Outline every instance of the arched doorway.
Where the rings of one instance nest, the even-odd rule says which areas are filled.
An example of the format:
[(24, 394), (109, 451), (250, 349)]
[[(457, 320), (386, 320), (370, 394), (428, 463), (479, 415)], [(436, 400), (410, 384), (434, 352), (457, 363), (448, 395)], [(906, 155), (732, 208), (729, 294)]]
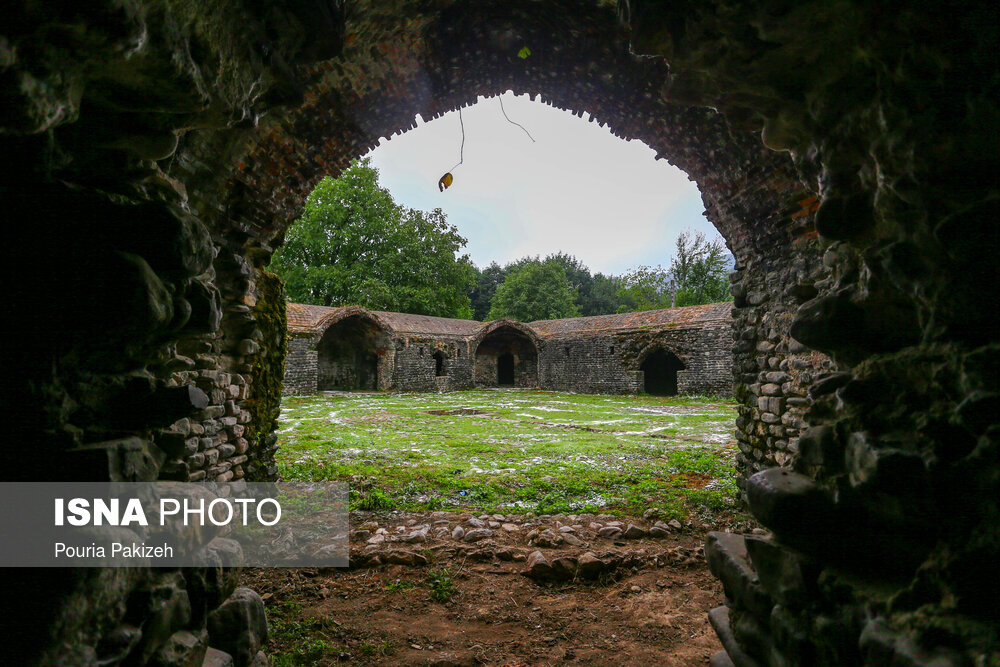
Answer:
[(504, 324), (495, 328), (484, 336), (476, 349), (474, 370), (475, 384), (479, 386), (500, 386), (533, 387), (538, 384), (538, 354), (535, 342), (527, 333), (516, 326)]
[(669, 396), (678, 395), (678, 372), (686, 368), (679, 358), (671, 352), (663, 348), (659, 348), (649, 354), (641, 364), (640, 369), (643, 373), (645, 393), (653, 395)]
[(319, 391), (340, 390), (375, 390), (379, 388), (379, 358), (386, 348), (385, 332), (372, 320), (358, 315), (353, 315), (331, 325), (324, 333), (317, 346), (317, 387)]

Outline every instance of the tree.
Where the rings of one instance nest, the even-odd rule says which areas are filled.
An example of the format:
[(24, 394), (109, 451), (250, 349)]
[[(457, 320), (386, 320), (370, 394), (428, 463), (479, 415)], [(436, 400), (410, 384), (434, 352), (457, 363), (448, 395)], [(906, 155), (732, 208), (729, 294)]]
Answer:
[(546, 319), (553, 319), (578, 316), (579, 312), (574, 302), (575, 294), (568, 282), (565, 269), (558, 261), (540, 261), (536, 259), (511, 268), (497, 289), (492, 301), (488, 319), (510, 318), (525, 322)]
[(475, 270), (467, 255), (456, 256), (467, 241), (447, 221), (441, 209), (425, 212), (402, 207), (395, 202), (388, 191), (377, 184), (378, 173), (367, 158), (355, 162), (336, 179), (324, 178), (307, 198), (302, 217), (289, 230), (284, 245), (275, 253), (271, 267), (285, 282), (289, 300), (328, 306), (355, 304), (375, 309), (448, 317), (471, 318), (472, 311), (467, 291), (475, 279)]
[(481, 321), (485, 320), (488, 315), (491, 306), (491, 302), (498, 286), (503, 282), (506, 275), (506, 269), (502, 267), (495, 261), (483, 269), (476, 269), (476, 280), (474, 288), (470, 292), (470, 298), (473, 311), (473, 319)]
[(729, 287), (728, 273), (733, 261), (720, 237), (708, 242), (702, 233), (686, 231), (680, 234), (676, 241), (676, 253), (669, 268), (642, 266), (623, 275), (620, 279), (617, 295), (620, 302), (617, 312), (625, 312), (713, 303), (732, 299)]
[(669, 272), (675, 291), (675, 301), (677, 306), (697, 305), (732, 300), (728, 276), (732, 263), (732, 258), (719, 236), (709, 242), (702, 233), (686, 231), (680, 234), (676, 241), (676, 253), (671, 263)]
[(618, 312), (629, 312), (668, 308), (672, 305), (673, 292), (669, 273), (660, 266), (655, 267), (641, 266), (621, 276), (616, 294), (619, 302)]

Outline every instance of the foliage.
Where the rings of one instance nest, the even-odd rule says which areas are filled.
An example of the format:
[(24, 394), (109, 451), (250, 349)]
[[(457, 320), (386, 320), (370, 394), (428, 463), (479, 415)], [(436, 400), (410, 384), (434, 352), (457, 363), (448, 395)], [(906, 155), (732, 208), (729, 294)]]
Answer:
[(692, 233), (688, 231), (680, 234), (676, 241), (676, 253), (671, 263), (670, 274), (676, 293), (676, 306), (684, 306), (711, 303), (732, 300), (728, 275), (731, 265), (731, 257), (719, 236), (709, 242), (701, 232)]
[(628, 272), (620, 278), (617, 294), (620, 304), (618, 308), (618, 312), (631, 312), (672, 307), (673, 291), (669, 273), (660, 266), (655, 267), (641, 266)]
[(449, 601), (457, 590), (453, 582), (451, 573), (448, 568), (442, 568), (440, 569), (432, 570), (428, 572), (427, 580), (430, 587), (430, 596), (432, 600), (443, 603)]
[(729, 288), (728, 274), (731, 264), (731, 258), (720, 237), (709, 242), (702, 233), (681, 232), (676, 241), (676, 251), (669, 268), (642, 266), (627, 273), (621, 277), (617, 291), (619, 301), (618, 312), (627, 312), (720, 302), (732, 299)]
[(482, 270), (476, 269), (476, 283), (470, 294), (471, 305), (473, 310), (473, 319), (481, 321), (485, 320), (489, 312), (492, 300), (498, 286), (503, 282), (506, 275), (506, 269), (501, 267), (498, 263), (494, 262)]
[(456, 256), (466, 242), (440, 209), (426, 212), (405, 208), (397, 204), (386, 189), (378, 185), (378, 172), (366, 158), (355, 162), (336, 179), (324, 178), (308, 197), (302, 217), (288, 232), (284, 246), (275, 253), (270, 267), (285, 281), (289, 299), (296, 302), (330, 306), (352, 304), (378, 309), (448, 317), (469, 318), (472, 313), (467, 291), (475, 279), (475, 269), (466, 255)]
[(536, 259), (524, 264), (508, 272), (502, 284), (498, 286), (491, 302), (491, 307), (488, 317), (492, 320), (506, 317), (526, 322), (544, 319), (553, 319), (578, 316), (579, 311), (575, 303), (575, 294), (567, 279), (566, 271), (558, 261), (547, 260), (543, 262)]
[(380, 489), (372, 489), (359, 498), (356, 503), (352, 505), (351, 509), (374, 512), (393, 509), (396, 505), (394, 500), (388, 495)]

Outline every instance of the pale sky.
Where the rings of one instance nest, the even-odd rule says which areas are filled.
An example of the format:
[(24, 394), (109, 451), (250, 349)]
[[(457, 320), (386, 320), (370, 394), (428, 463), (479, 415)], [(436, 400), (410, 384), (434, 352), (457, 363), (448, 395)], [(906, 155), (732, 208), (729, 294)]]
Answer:
[(639, 141), (624, 142), (598, 123), (508, 92), (502, 97), (508, 117), (529, 130), (535, 143), (518, 127), (507, 122), (496, 99), (482, 99), (462, 112), (465, 134), (464, 163), (452, 171), (455, 183), (443, 193), (438, 190), (437, 180), (460, 160), (461, 128), (457, 111), (427, 123), (417, 116), (418, 128), (384, 141), (369, 154), (380, 173), (380, 182), (401, 205), (424, 210), (440, 207), (468, 242), (465, 250), (481, 269), (494, 260), (502, 265), (525, 255), (545, 255), (561, 251), (577, 256), (593, 273), (620, 274), (639, 265), (669, 265), (677, 235), (687, 229), (703, 232), (710, 240), (719, 234), (705, 218), (700, 195), (694, 182), (665, 160), (654, 160), (654, 151)]

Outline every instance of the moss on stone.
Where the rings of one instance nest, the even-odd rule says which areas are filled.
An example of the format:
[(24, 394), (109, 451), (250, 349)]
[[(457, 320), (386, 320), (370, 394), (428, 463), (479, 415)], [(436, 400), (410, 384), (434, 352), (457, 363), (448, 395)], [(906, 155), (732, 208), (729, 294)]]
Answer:
[(266, 478), (273, 458), (273, 453), (265, 444), (269, 435), (276, 429), (282, 393), (287, 342), (286, 338), (287, 326), (284, 286), (278, 275), (261, 270), (256, 273), (256, 284), (258, 296), (253, 312), (257, 326), (263, 334), (261, 350), (253, 360), (253, 379), (246, 407), (252, 416), (246, 427), (246, 436), (251, 444), (251, 450), (257, 454), (247, 472), (248, 479), (255, 481)]

